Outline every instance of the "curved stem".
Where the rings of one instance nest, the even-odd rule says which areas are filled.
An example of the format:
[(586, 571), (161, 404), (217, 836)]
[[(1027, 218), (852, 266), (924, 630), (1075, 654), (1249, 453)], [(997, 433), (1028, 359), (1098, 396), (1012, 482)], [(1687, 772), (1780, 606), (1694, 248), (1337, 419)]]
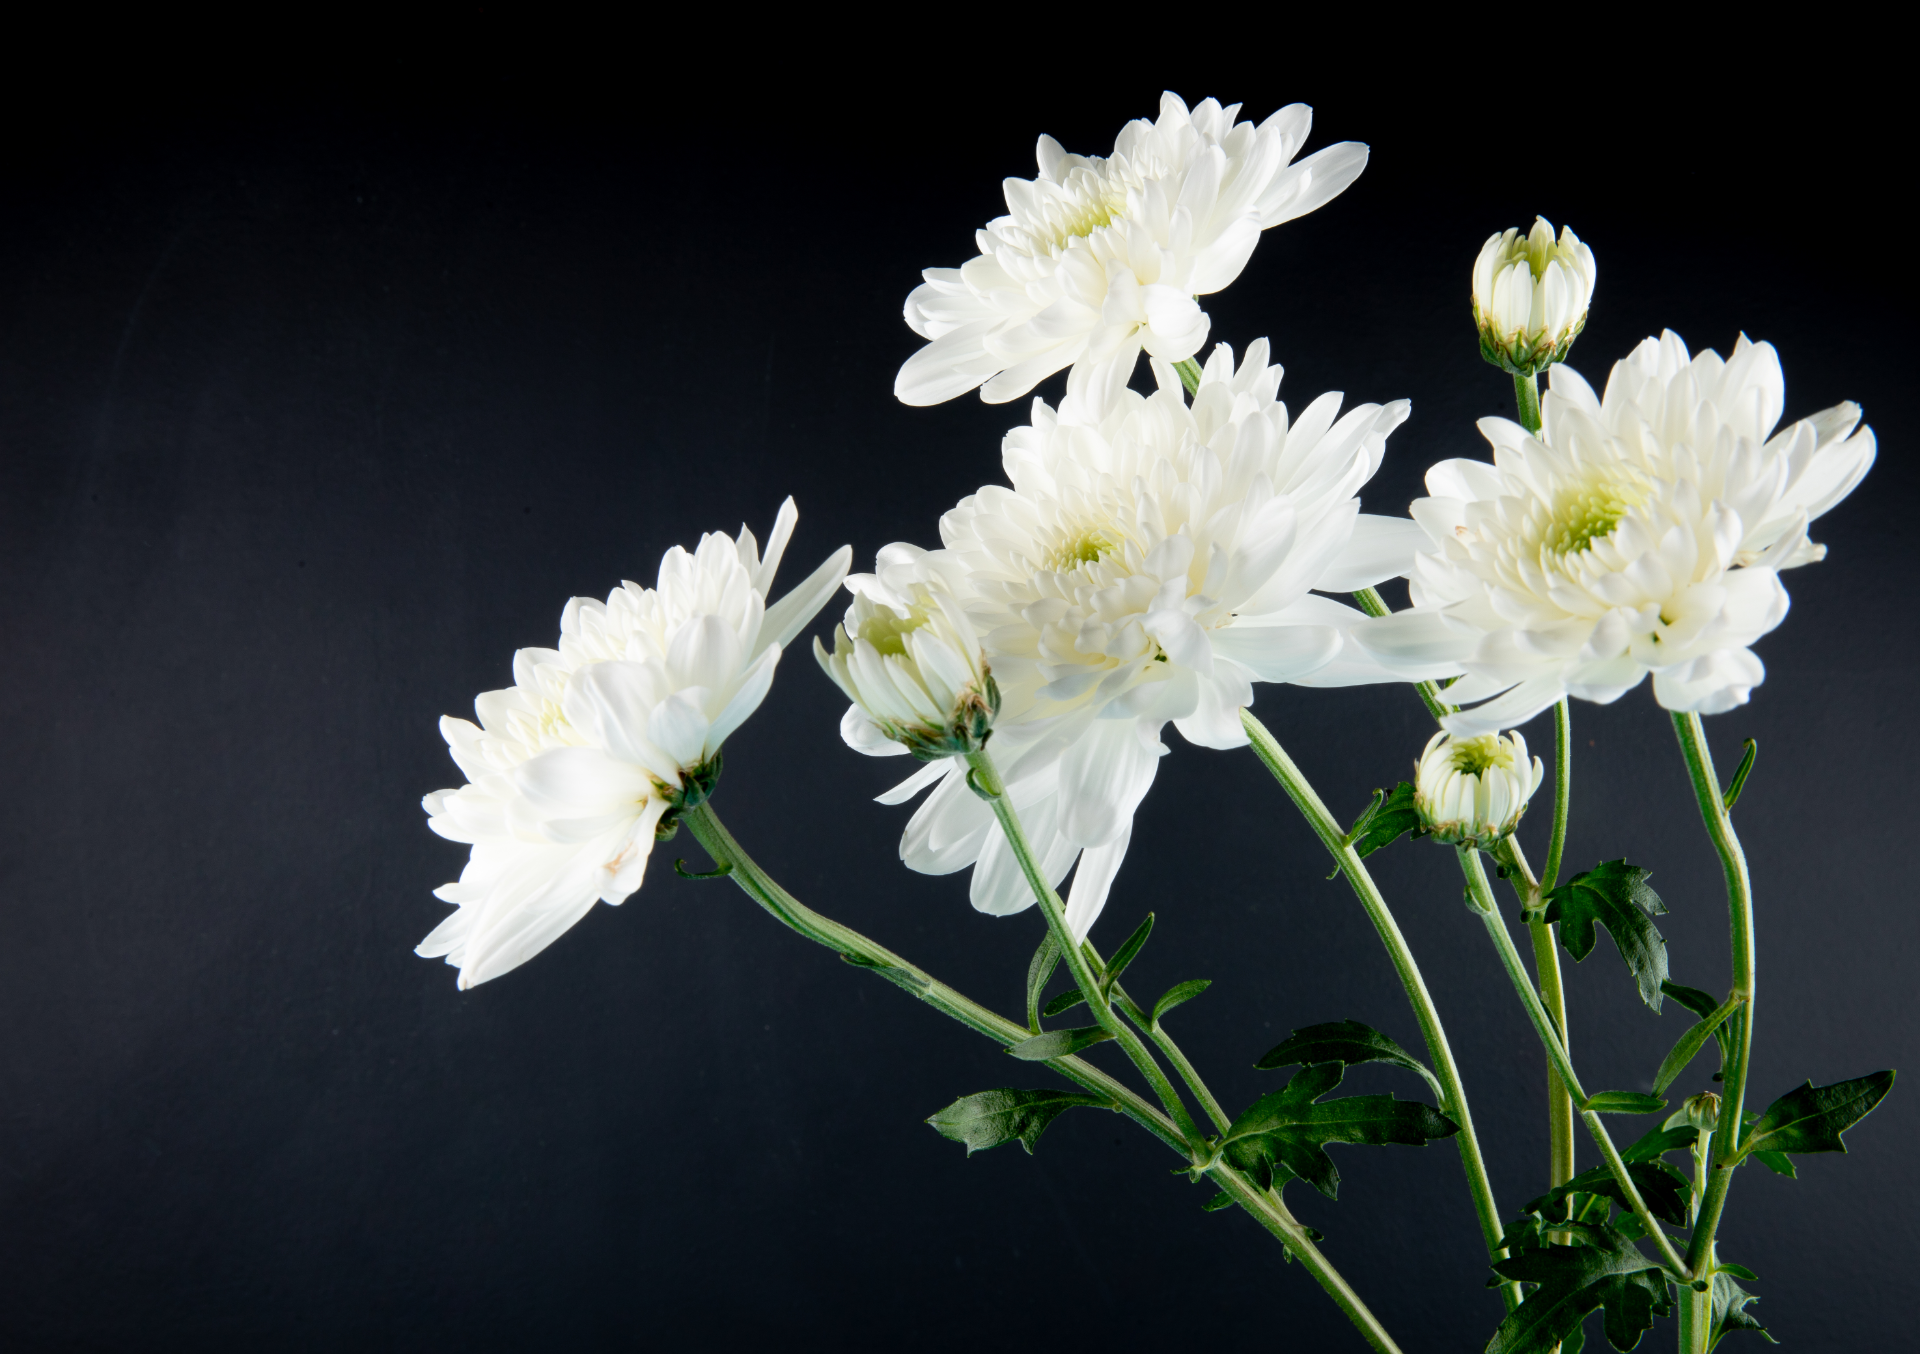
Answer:
[(1699, 714), (1675, 712), (1671, 717), (1707, 831), (1720, 857), (1727, 884), (1733, 972), (1731, 996), (1744, 996), (1744, 1004), (1731, 1018), (1735, 1023), (1732, 1054), (1725, 1069), (1721, 1127), (1715, 1134), (1713, 1166), (1689, 1249), (1688, 1260), (1695, 1278), (1706, 1278), (1711, 1268), (1715, 1235), (1732, 1177), (1734, 1161), (1744, 1136), (1744, 1103), (1750, 1066), (1755, 988), (1754, 922), (1751, 882), (1745, 857), (1720, 789)]
[(1540, 1040), (1566, 1088), (1581, 1106), (1581, 1115), (1630, 1206), (1660, 1250), (1663, 1260), (1678, 1277), (1691, 1272), (1648, 1208), (1598, 1113), (1586, 1107), (1588, 1099), (1548, 1014), (1527, 975), (1491, 891), (1477, 852), (1462, 846), (1457, 851), (1472, 905), (1479, 913)]
[[(1242, 721), (1256, 753), (1292, 799), (1337, 862), (1381, 938), (1414, 1011), (1448, 1103), (1440, 1107), (1460, 1126), (1456, 1140), (1467, 1182), (1490, 1259), (1498, 1262), (1504, 1251), (1504, 1231), (1474, 1127), (1463, 1084), (1438, 1013), (1413, 956), (1386, 903), (1339, 824), (1269, 730), (1247, 710), (1241, 710)], [(1522, 1296), (1517, 1282), (1500, 1286), (1509, 1312), (1518, 1306)]]
[(1117, 982), (1113, 989), (1113, 997), (1120, 1010), (1155, 1043), (1205, 1110), (1213, 1123), (1223, 1133), (1230, 1127), (1231, 1121), (1198, 1072), (1173, 1039)]

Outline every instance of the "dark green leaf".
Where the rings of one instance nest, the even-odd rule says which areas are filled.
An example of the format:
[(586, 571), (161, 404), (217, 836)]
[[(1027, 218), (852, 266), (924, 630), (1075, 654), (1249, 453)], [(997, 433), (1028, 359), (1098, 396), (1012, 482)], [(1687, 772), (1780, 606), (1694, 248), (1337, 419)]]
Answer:
[(1044, 1061), (1071, 1055), (1114, 1036), (1098, 1026), (1049, 1031), (1014, 1044), (1006, 1050), (1011, 1055), (1024, 1061)]
[(1663, 1061), (1657, 1073), (1653, 1090), (1657, 1094), (1666, 1090), (1700, 1051), (1706, 1043), (1742, 1003), (1739, 998), (1731, 998), (1686, 1031)]
[(1165, 1014), (1198, 996), (1210, 986), (1212, 980), (1187, 980), (1169, 989), (1153, 1006), (1149, 1024), (1155, 1027)]
[(1622, 1152), (1622, 1158), (1628, 1163), (1657, 1160), (1668, 1152), (1691, 1148), (1698, 1137), (1698, 1130), (1690, 1125), (1683, 1124), (1671, 1128), (1663, 1127), (1653, 1129)]
[(1041, 1014), (1047, 1018), (1057, 1017), (1085, 1000), (1085, 995), (1076, 988), (1060, 994), (1047, 1004)]
[(1788, 1155), (1782, 1151), (1764, 1150), (1757, 1150), (1750, 1153), (1751, 1157), (1773, 1172), (1791, 1179), (1797, 1178), (1797, 1171)]
[(1411, 833), (1415, 839), (1427, 835), (1421, 828), (1419, 815), (1414, 805), (1414, 786), (1401, 781), (1378, 808), (1366, 817), (1352, 843), (1357, 855), (1364, 857), (1389, 845), (1404, 833)]
[(1582, 1108), (1589, 1111), (1606, 1114), (1650, 1114), (1664, 1108), (1667, 1102), (1657, 1096), (1621, 1091), (1607, 1091), (1591, 1096)]
[(1044, 936), (1030, 963), (1027, 978), (1027, 1009), (1030, 1031), (1037, 1035), (1040, 1031), (1038, 1009), (1041, 995), (1061, 957), (1059, 947), (1050, 929)]
[(872, 960), (864, 956), (842, 952), (841, 957), (846, 963), (869, 970), (914, 994), (924, 994), (929, 988), (931, 980), (904, 969)]
[(1264, 1070), (1326, 1062), (1354, 1065), (1369, 1062), (1383, 1062), (1410, 1070), (1425, 1078), (1437, 1098), (1444, 1101), (1444, 1094), (1437, 1078), (1428, 1068), (1384, 1034), (1352, 1019), (1295, 1029), (1288, 1038), (1258, 1059), (1254, 1067)]
[(1113, 1110), (1112, 1103), (1097, 1096), (1057, 1090), (1018, 1090), (1004, 1087), (963, 1097), (925, 1121), (944, 1136), (967, 1146), (968, 1154), (1017, 1139), (1031, 1155), (1035, 1141), (1054, 1119), (1069, 1108), (1082, 1105)]
[(1103, 990), (1110, 991), (1126, 968), (1138, 954), (1148, 939), (1154, 924), (1155, 914), (1149, 912), (1143, 921), (1122, 945), (1107, 964)]
[[(1686, 1205), (1692, 1188), (1686, 1177), (1667, 1164), (1657, 1160), (1628, 1162), (1628, 1173), (1653, 1216), (1674, 1226), (1686, 1226)], [(1561, 1202), (1571, 1193), (1584, 1193), (1603, 1197), (1624, 1211), (1631, 1210), (1624, 1190), (1605, 1165), (1587, 1171), (1524, 1206), (1526, 1212), (1538, 1214), (1550, 1224), (1566, 1214)]]
[[(1662, 992), (1701, 1019), (1707, 1019), (1717, 1012), (1721, 1003), (1707, 992), (1668, 981), (1662, 983)], [(1731, 1056), (1738, 1022), (1727, 1019), (1714, 1028), (1714, 1035), (1719, 1045), (1723, 1069)], [(1719, 1073), (1713, 1079), (1720, 1080)]]
[(1573, 1330), (1561, 1343), (1559, 1347), (1559, 1354), (1581, 1354), (1585, 1344), (1585, 1327), (1583, 1322), (1575, 1326)]
[(1738, 1279), (1757, 1282), (1760, 1276), (1746, 1267), (1736, 1264), (1722, 1261), (1717, 1268), (1721, 1271), (1727, 1273)]
[(1673, 1303), (1661, 1270), (1615, 1228), (1568, 1223), (1557, 1229), (1574, 1231), (1586, 1244), (1530, 1249), (1492, 1266), (1504, 1278), (1538, 1285), (1499, 1326), (1486, 1348), (1487, 1354), (1543, 1354), (1570, 1339), (1588, 1314), (1604, 1307), (1606, 1335), (1617, 1350), (1633, 1350), (1656, 1316), (1670, 1313)]
[(1725, 809), (1730, 813), (1737, 802), (1752, 768), (1757, 754), (1757, 741), (1749, 737), (1745, 742), (1745, 749), (1742, 759), (1722, 796)]
[(1229, 1193), (1222, 1191), (1215, 1195), (1202, 1205), (1204, 1211), (1212, 1212), (1219, 1211), (1235, 1206), (1236, 1202)]
[(1661, 1008), (1663, 982), (1668, 978), (1668, 956), (1664, 939), (1648, 918), (1668, 911), (1657, 895), (1645, 882), (1650, 872), (1621, 860), (1603, 863), (1551, 891), (1546, 902), (1544, 921), (1560, 924), (1561, 944), (1576, 961), (1582, 961), (1595, 948), (1595, 923), (1605, 926), (1636, 980), (1643, 1001), (1656, 1012)]
[(1762, 1151), (1806, 1154), (1818, 1152), (1846, 1152), (1841, 1134), (1874, 1109), (1891, 1089), (1896, 1072), (1889, 1070), (1827, 1086), (1815, 1087), (1809, 1082), (1776, 1100), (1753, 1125), (1741, 1147), (1744, 1154)]
[[(1739, 1267), (1727, 1266), (1713, 1276), (1712, 1326), (1707, 1348), (1712, 1351), (1727, 1333), (1738, 1330), (1746, 1330), (1758, 1333), (1770, 1343), (1778, 1343), (1760, 1322), (1745, 1311), (1746, 1307), (1759, 1298), (1738, 1287), (1731, 1272)], [(1743, 1276), (1752, 1278), (1751, 1272), (1742, 1270)]]
[(1338, 1085), (1344, 1073), (1341, 1063), (1329, 1062), (1311, 1065), (1294, 1074), (1285, 1086), (1253, 1103), (1228, 1129), (1221, 1144), (1228, 1163), (1249, 1173), (1263, 1189), (1297, 1175), (1330, 1197), (1337, 1197), (1339, 1173), (1323, 1149), (1325, 1143), (1424, 1145), (1428, 1140), (1457, 1133), (1456, 1123), (1421, 1102), (1397, 1100), (1390, 1095), (1365, 1095), (1314, 1103)]

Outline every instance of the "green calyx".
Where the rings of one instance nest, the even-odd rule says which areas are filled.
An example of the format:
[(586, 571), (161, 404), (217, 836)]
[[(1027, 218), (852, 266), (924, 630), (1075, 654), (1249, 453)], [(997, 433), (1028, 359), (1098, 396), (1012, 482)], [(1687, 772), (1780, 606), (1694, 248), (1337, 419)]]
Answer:
[(1506, 338), (1483, 318), (1476, 303), (1474, 309), (1482, 356), (1485, 361), (1515, 376), (1530, 377), (1567, 358), (1572, 344), (1584, 327), (1584, 313), (1557, 341), (1554, 335), (1525, 333)]
[(906, 747), (913, 756), (922, 761), (932, 761), (957, 756), (966, 756), (984, 749), (991, 735), (993, 722), (1001, 707), (1001, 692), (989, 670), (980, 685), (969, 687), (958, 699), (947, 726), (936, 729), (914, 726), (880, 725), (888, 737)]
[(676, 788), (660, 785), (661, 793), (671, 806), (656, 825), (655, 840), (670, 840), (676, 835), (681, 815), (704, 804), (712, 795), (722, 770), (723, 754), (717, 750), (712, 758), (689, 770), (683, 770), (681, 786)]

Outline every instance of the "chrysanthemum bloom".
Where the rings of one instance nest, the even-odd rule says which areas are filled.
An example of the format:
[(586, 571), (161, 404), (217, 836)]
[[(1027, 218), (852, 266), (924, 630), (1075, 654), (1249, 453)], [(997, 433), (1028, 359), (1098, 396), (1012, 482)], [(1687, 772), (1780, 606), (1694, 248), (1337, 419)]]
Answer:
[(1494, 733), (1459, 739), (1442, 732), (1432, 736), (1416, 766), (1414, 801), (1422, 828), (1441, 843), (1489, 849), (1516, 828), (1529, 800), (1544, 778), (1543, 767), (1537, 756), (1529, 762), (1524, 737), (1516, 730), (1506, 738)]
[[(1362, 613), (1308, 590), (1349, 591), (1406, 571), (1421, 534), (1411, 521), (1360, 516), (1356, 493), (1382, 462), (1387, 434), (1407, 416), (1407, 403), (1359, 406), (1336, 421), (1340, 395), (1322, 395), (1292, 418), (1276, 397), (1281, 374), (1262, 339), (1236, 370), (1226, 345), (1217, 346), (1190, 407), (1174, 370), (1156, 362), (1159, 390), (1149, 398), (1122, 389), (1106, 409), (1034, 402), (1033, 423), (1007, 435), (1003, 460), (1013, 488), (983, 488), (943, 517), (937, 563), (951, 575), (1003, 697), (991, 747), (1044, 871), (1056, 884), (1079, 859), (1068, 918), (1082, 936), (1098, 914), (1129, 843), (1134, 812), (1153, 780), (1168, 720), (1191, 742), (1220, 749), (1246, 743), (1238, 712), (1252, 702), (1254, 680), (1334, 684), (1391, 679), (1387, 671), (1344, 645), (1343, 633)], [(978, 909), (1004, 915), (1032, 904), (1031, 892), (985, 805), (967, 786), (962, 762), (948, 760), (930, 765), (881, 799), (895, 804), (940, 781), (905, 831), (901, 856), (913, 869), (938, 875), (974, 865), (971, 896)]]
[(1566, 226), (1556, 241), (1550, 224), (1541, 216), (1524, 239), (1515, 228), (1488, 238), (1473, 269), (1473, 311), (1485, 360), (1513, 374), (1528, 377), (1564, 360), (1585, 322), (1598, 272), (1591, 250)]
[(1520, 724), (1567, 695), (1610, 703), (1653, 673), (1655, 698), (1668, 710), (1719, 713), (1745, 702), (1765, 671), (1748, 646), (1782, 622), (1789, 606), (1780, 571), (1822, 559), (1825, 549), (1808, 541), (1808, 524), (1852, 491), (1874, 461), (1875, 439), (1849, 401), (1773, 432), (1784, 405), (1784, 381), (1774, 348), (1741, 338), (1726, 361), (1710, 350), (1691, 358), (1679, 336), (1646, 340), (1612, 371), (1603, 400), (1566, 365), (1553, 368), (1540, 439), (1502, 418), (1479, 424), (1494, 449), (1494, 464), (1465, 459), (1440, 462), (1426, 475), (1431, 497), (1414, 502), (1413, 515), (1431, 537), (1410, 578), (1414, 609), (1367, 623), (1355, 635), (1362, 645), (1412, 678), (1467, 674), (1444, 693), (1452, 703), (1486, 702), (1443, 721), (1454, 734), (1474, 735)]
[(1259, 125), (1234, 121), (1240, 107), (1206, 100), (1190, 111), (1174, 94), (1165, 93), (1157, 123), (1139, 119), (1122, 129), (1110, 158), (1073, 156), (1047, 135), (1038, 140), (1039, 177), (1004, 181), (1008, 212), (977, 233), (979, 255), (959, 269), (929, 269), (904, 306), (908, 326), (930, 342), (902, 366), (894, 391), (905, 404), (932, 405), (980, 387), (983, 400), (998, 403), (1018, 398), (1054, 372), (1078, 364), (1088, 381), (1103, 392), (1126, 384), (1140, 351), (1173, 363), (1199, 352), (1210, 324), (1195, 299), (1226, 287), (1241, 273), (1263, 230), (1316, 209), (1345, 189), (1366, 165), (1366, 146), (1340, 142), (1290, 165), (1311, 129), (1311, 109), (1301, 103), (1282, 108)]
[(874, 574), (849, 576), (845, 584), (856, 596), (836, 634), (831, 655), (817, 637), (813, 649), (821, 667), (853, 702), (841, 724), (845, 741), (874, 755), (912, 754), (924, 760), (966, 755), (984, 747), (1001, 700), (972, 625), (936, 561), (917, 547), (896, 543), (881, 550)]
[(463, 990), (510, 971), (552, 943), (600, 900), (617, 905), (639, 887), (662, 815), (700, 803), (712, 787), (722, 743), (763, 701), (783, 647), (816, 615), (845, 577), (851, 551), (844, 547), (780, 602), (767, 606), (767, 594), (797, 517), (791, 498), (783, 504), (764, 558), (752, 533), (705, 535), (692, 555), (676, 545), (663, 557), (656, 589), (625, 582), (606, 602), (574, 598), (563, 611), (559, 649), (522, 648), (514, 657), (514, 686), (477, 697), (480, 725), (446, 716), (440, 728), (468, 784), (424, 797), (433, 831), (473, 847), (461, 879), (435, 891), (458, 908), (415, 951), (458, 966)]

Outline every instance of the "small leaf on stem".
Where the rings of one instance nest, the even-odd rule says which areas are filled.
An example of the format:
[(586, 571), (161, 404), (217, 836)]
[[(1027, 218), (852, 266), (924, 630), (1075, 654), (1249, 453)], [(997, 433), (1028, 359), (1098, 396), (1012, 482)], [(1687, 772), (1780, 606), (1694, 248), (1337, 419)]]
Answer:
[(1293, 1075), (1285, 1086), (1256, 1101), (1230, 1125), (1221, 1142), (1224, 1158), (1265, 1189), (1296, 1175), (1330, 1197), (1337, 1197), (1339, 1173), (1323, 1148), (1326, 1143), (1425, 1145), (1427, 1141), (1456, 1134), (1458, 1127), (1451, 1119), (1421, 1102), (1396, 1100), (1392, 1095), (1364, 1095), (1316, 1103), (1342, 1080), (1343, 1068), (1337, 1061), (1312, 1064)]
[(1097, 1043), (1113, 1038), (1111, 1034), (1098, 1026), (1049, 1031), (1010, 1046), (1006, 1051), (1013, 1057), (1027, 1061), (1045, 1061), (1074, 1054)]
[(1103, 983), (1103, 991), (1110, 992), (1122, 973), (1144, 946), (1153, 928), (1156, 914), (1150, 912), (1109, 961)]
[(1656, 1094), (1664, 1092), (1701, 1050), (1706, 1042), (1737, 1009), (1744, 999), (1734, 996), (1685, 1032), (1662, 1062), (1655, 1078), (1653, 1089)]
[(1150, 1024), (1157, 1027), (1159, 1021), (1167, 1013), (1198, 996), (1211, 985), (1212, 980), (1196, 979), (1180, 983), (1171, 988), (1157, 1001), (1152, 1010)]
[(1020, 1090), (1004, 1088), (964, 1096), (925, 1121), (944, 1136), (967, 1146), (969, 1156), (976, 1151), (1018, 1140), (1030, 1155), (1039, 1136), (1058, 1115), (1070, 1108), (1081, 1105), (1112, 1110), (1116, 1106), (1101, 1097), (1057, 1090)]
[(1889, 1092), (1897, 1075), (1890, 1069), (1852, 1080), (1816, 1088), (1810, 1081), (1774, 1101), (1749, 1130), (1742, 1145), (1742, 1154), (1847, 1152), (1841, 1134), (1871, 1112)]
[(1038, 1006), (1040, 997), (1061, 957), (1060, 949), (1050, 929), (1045, 934), (1030, 963), (1027, 978), (1027, 1008), (1030, 1032), (1040, 1033)]
[(1420, 818), (1414, 802), (1414, 786), (1401, 781), (1377, 808), (1371, 807), (1351, 833), (1351, 844), (1358, 855), (1364, 857), (1389, 845), (1405, 832), (1416, 838), (1426, 835), (1420, 824)]
[(1330, 1062), (1354, 1065), (1369, 1062), (1383, 1062), (1410, 1070), (1425, 1078), (1437, 1098), (1444, 1101), (1444, 1092), (1436, 1076), (1424, 1065), (1387, 1036), (1359, 1022), (1348, 1019), (1295, 1029), (1287, 1039), (1263, 1055), (1254, 1065), (1257, 1069), (1272, 1070), (1288, 1066)]
[(1595, 1094), (1589, 1098), (1581, 1108), (1587, 1111), (1605, 1114), (1650, 1114), (1664, 1108), (1667, 1102), (1657, 1096), (1621, 1091), (1609, 1091)]

